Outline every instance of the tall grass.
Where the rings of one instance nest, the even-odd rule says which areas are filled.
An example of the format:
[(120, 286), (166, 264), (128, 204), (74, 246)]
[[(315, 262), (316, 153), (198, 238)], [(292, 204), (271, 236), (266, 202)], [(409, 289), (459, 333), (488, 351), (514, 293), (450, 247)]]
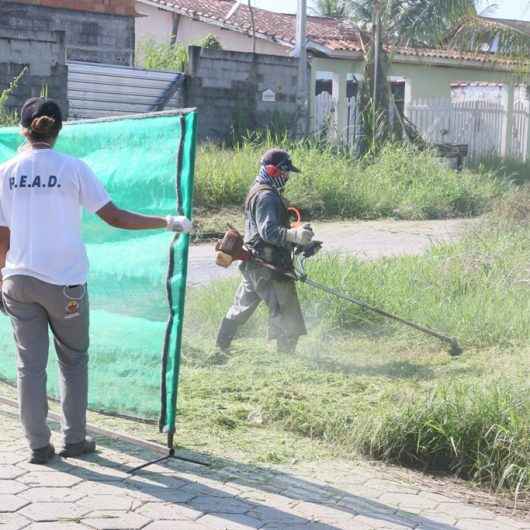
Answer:
[(426, 395), (400, 401), (399, 406), (389, 407), (366, 419), (357, 438), (360, 449), (371, 456), (427, 469), (448, 471), (480, 483), (490, 484), (497, 488), (507, 487), (518, 493), (530, 488), (530, 388), (528, 383), (496, 380), (490, 380), (485, 383), (478, 382), (440, 385)]
[(522, 184), (530, 182), (530, 160), (522, 161), (510, 158), (505, 159), (493, 157), (478, 162), (469, 166), (472, 171), (479, 172), (493, 173), (503, 180), (517, 184)]
[[(298, 142), (285, 146), (291, 151), (294, 162), (302, 169), (302, 174), (293, 174), (287, 188), (287, 195), (293, 204), (303, 209), (306, 216), (332, 217), (337, 216), (371, 219), (390, 216), (403, 219), (441, 218), (478, 215), (487, 209), (492, 200), (506, 191), (508, 185), (491, 173), (466, 171), (457, 174), (431, 153), (417, 151), (413, 147), (387, 146), (376, 159), (356, 160), (329, 147), (316, 146), (306, 142)], [(204, 145), (199, 149), (196, 184), (196, 204), (200, 207), (240, 206), (257, 173), (261, 154), (274, 143), (270, 139), (265, 142), (246, 141), (229, 150), (213, 145)]]

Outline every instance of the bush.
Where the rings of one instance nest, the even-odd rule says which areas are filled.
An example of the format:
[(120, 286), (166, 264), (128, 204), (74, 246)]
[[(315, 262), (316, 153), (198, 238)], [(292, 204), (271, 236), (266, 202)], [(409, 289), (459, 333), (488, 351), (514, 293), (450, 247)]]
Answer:
[(183, 72), (186, 68), (188, 61), (187, 49), (182, 45), (177, 43), (173, 44), (158, 43), (152, 39), (147, 39), (140, 42), (137, 50), (138, 66), (151, 70), (165, 70), (177, 72)]
[(223, 48), (222, 47), (219, 41), (216, 36), (212, 34), (209, 34), (205, 37), (199, 42), (199, 46), (203, 48), (208, 49), (220, 50)]
[(500, 178), (508, 182), (518, 184), (522, 184), (530, 182), (530, 160), (524, 161), (509, 158), (505, 159), (494, 157), (492, 158), (488, 158), (470, 166), (471, 169), (477, 172), (494, 173)]

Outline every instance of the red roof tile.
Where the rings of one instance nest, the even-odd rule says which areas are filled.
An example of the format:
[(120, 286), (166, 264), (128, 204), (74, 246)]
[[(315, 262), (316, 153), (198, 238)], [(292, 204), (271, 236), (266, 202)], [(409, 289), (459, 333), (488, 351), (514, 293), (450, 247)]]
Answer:
[(516, 66), (521, 64), (521, 61), (504, 56), (500, 56), (495, 54), (465, 52), (452, 49), (438, 49), (416, 48), (400, 48), (393, 51), (402, 56), (413, 56), (425, 58), (441, 59), (445, 59), (478, 63), (497, 64), (507, 66)]
[[(149, 2), (158, 4), (163, 8), (167, 8), (194, 18), (199, 18), (220, 24), (227, 28), (248, 33), (252, 31), (251, 15), (248, 6), (232, 0), (149, 0)], [(363, 50), (362, 36), (360, 31), (351, 21), (325, 17), (308, 16), (306, 33), (309, 40), (333, 51), (358, 52)], [(292, 14), (279, 13), (257, 8), (253, 8), (254, 21), (256, 33), (286, 46), (294, 46), (296, 39), (296, 15)], [(440, 49), (401, 48), (394, 51), (403, 56), (444, 59), (482, 63), (510, 65), (516, 65), (516, 61), (493, 54), (461, 52), (457, 50)]]
[[(151, 3), (159, 4), (163, 8), (173, 9), (183, 14), (193, 17), (208, 19), (239, 31), (252, 32), (252, 19), (250, 11), (247, 5), (237, 3), (233, 0), (150, 0)], [(359, 30), (352, 24), (347, 21), (341, 21), (331, 18), (309, 16), (307, 22), (307, 36), (312, 41), (332, 49), (358, 51), (362, 49)], [(256, 33), (288, 46), (294, 46), (296, 38), (296, 15), (273, 12), (257, 8), (253, 8), (254, 21)]]
[(479, 17), (482, 22), (486, 24), (491, 23), (493, 29), (504, 26), (510, 29), (514, 29), (529, 36), (530, 36), (530, 21), (517, 20), (496, 18), (488, 17)]

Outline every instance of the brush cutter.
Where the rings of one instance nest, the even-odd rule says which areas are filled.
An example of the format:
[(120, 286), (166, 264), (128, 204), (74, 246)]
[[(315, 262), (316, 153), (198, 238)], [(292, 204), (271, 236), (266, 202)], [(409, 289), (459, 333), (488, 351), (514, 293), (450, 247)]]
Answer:
[(448, 336), (424, 326), (402, 318), (349, 296), (341, 292), (314, 281), (308, 277), (305, 271), (305, 260), (315, 255), (321, 250), (323, 243), (319, 241), (314, 241), (308, 246), (296, 248), (294, 254), (294, 268), (289, 271), (282, 270), (277, 267), (254, 256), (251, 251), (244, 247), (242, 235), (236, 230), (230, 227), (223, 240), (218, 242), (216, 249), (217, 253), (216, 262), (219, 266), (227, 267), (234, 261), (251, 261), (261, 266), (272, 270), (294, 280), (299, 281), (336, 297), (393, 320), (436, 338), (449, 345), (449, 355), (454, 356), (462, 355), (463, 351), (456, 338)]

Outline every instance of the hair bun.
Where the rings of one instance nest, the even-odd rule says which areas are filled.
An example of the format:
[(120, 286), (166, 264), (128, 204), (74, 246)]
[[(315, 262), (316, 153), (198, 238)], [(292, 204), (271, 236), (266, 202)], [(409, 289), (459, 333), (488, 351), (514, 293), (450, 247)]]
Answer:
[(31, 130), (36, 133), (40, 135), (47, 135), (53, 132), (56, 127), (56, 121), (54, 118), (47, 116), (42, 116), (34, 119), (31, 124)]

